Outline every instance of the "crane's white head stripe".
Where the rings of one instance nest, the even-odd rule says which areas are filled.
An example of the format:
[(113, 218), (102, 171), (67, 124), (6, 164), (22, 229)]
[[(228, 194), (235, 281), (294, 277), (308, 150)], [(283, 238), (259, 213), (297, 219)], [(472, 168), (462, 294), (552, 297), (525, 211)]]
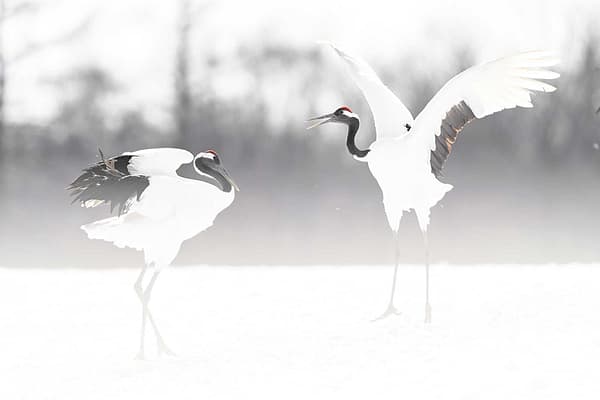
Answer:
[(202, 152), (197, 155), (197, 158), (205, 158), (213, 160), (215, 160), (216, 156), (217, 155), (213, 152), (212, 151), (208, 152)]
[(344, 110), (343, 110), (341, 114), (349, 118), (358, 118), (358, 115), (350, 111)]

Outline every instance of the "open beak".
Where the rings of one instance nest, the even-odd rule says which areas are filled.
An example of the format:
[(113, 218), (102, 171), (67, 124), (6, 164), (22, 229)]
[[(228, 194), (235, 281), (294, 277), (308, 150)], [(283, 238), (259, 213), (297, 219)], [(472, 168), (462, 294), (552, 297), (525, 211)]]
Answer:
[(305, 122), (308, 122), (317, 121), (306, 128), (308, 130), (330, 122), (334, 121), (334, 114), (327, 114), (316, 117), (310, 118)]
[(236, 191), (239, 191), (239, 188), (233, 179), (225, 168), (221, 166), (220, 165), (217, 169), (220, 174), (233, 186)]

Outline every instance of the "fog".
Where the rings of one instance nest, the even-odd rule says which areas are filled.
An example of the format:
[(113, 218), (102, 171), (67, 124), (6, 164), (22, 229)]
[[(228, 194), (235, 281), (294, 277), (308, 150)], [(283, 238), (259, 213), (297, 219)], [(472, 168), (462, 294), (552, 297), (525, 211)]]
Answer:
[[(600, 92), (598, 11), (593, 2), (510, 2), (484, 8), (479, 2), (386, 5), (355, 2), (258, 3), (251, 7), (242, 2), (77, 2), (5, 2), (3, 25), (3, 76), (0, 154), (1, 203), (0, 250), (4, 266), (138, 267), (143, 258), (134, 251), (115, 249), (108, 243), (87, 240), (79, 225), (109, 215), (108, 207), (90, 210), (71, 205), (65, 188), (85, 166), (98, 161), (98, 147), (108, 156), (155, 146), (183, 147), (195, 153), (214, 147), (241, 188), (233, 205), (217, 218), (214, 227), (185, 243), (176, 264), (378, 264), (392, 262), (393, 244), (381, 202), (381, 193), (366, 166), (353, 160), (344, 146), (345, 130), (335, 126), (308, 133), (303, 120), (347, 104), (362, 117), (358, 143), (364, 148), (375, 138), (368, 105), (334, 54), (316, 40), (333, 40), (362, 54), (383, 79), (416, 115), (443, 83), (468, 66), (523, 50), (543, 48), (556, 51), (562, 60), (557, 93), (535, 95), (533, 109), (507, 110), (465, 127), (445, 167), (443, 180), (455, 187), (433, 210), (430, 228), (431, 257), (434, 262), (463, 263), (504, 263), (597, 262), (600, 254), (596, 239), (600, 129)], [(401, 260), (405, 263), (421, 262), (424, 251), (414, 215), (404, 217), (401, 228)]]

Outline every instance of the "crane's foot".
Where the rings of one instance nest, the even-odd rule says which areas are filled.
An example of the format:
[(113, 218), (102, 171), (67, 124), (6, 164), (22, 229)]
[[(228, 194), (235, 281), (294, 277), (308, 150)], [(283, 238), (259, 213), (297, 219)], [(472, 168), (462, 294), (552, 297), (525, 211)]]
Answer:
[(371, 322), (375, 322), (384, 319), (393, 315), (401, 315), (401, 312), (400, 312), (396, 309), (392, 303), (391, 302), (388, 306), (388, 307), (384, 313), (378, 317), (372, 320)]
[(160, 356), (164, 355), (174, 357), (178, 356), (164, 343), (165, 342), (161, 340), (157, 342), (158, 354)]
[(425, 307), (425, 317), (424, 322), (427, 324), (431, 323), (432, 317), (432, 309), (430, 304), (428, 302)]

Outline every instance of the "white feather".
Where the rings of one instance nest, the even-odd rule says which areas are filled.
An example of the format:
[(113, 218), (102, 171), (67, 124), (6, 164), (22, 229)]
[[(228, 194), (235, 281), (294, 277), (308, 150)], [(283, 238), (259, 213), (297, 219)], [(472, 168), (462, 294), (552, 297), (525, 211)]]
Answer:
[(365, 61), (358, 57), (351, 55), (332, 44), (330, 45), (347, 65), (353, 79), (364, 95), (372, 111), (378, 139), (386, 137), (397, 137), (407, 132), (406, 124), (412, 125), (413, 121), (412, 115), (399, 98), (382, 82), (374, 71)]
[(99, 239), (111, 242), (117, 246), (143, 250), (147, 261), (163, 266), (170, 265), (177, 253), (182, 242), (209, 228), (213, 223), (216, 216), (233, 202), (235, 190), (224, 192), (209, 183), (178, 177), (156, 176), (150, 178), (150, 185), (143, 193), (139, 202), (134, 203), (128, 213), (117, 217), (112, 217), (82, 226), (90, 239)]
[(545, 69), (557, 64), (558, 60), (550, 53), (537, 51), (524, 53), (481, 64), (470, 68), (452, 78), (431, 100), (417, 117), (415, 121), (415, 132), (427, 145), (425, 150), (435, 150), (435, 136), (440, 134), (440, 125), (447, 112), (455, 105), (463, 101), (469, 106), (478, 119), (500, 111), (517, 107), (532, 108), (531, 95), (532, 91), (553, 92), (557, 88), (536, 79), (555, 79), (559, 77), (558, 73)]
[(161, 175), (176, 176), (176, 171), (181, 165), (189, 163), (194, 159), (193, 154), (186, 150), (174, 148), (153, 148), (130, 152), (123, 153), (123, 155), (133, 155), (128, 167), (129, 171), (132, 175), (144, 175), (148, 176), (157, 175)]

